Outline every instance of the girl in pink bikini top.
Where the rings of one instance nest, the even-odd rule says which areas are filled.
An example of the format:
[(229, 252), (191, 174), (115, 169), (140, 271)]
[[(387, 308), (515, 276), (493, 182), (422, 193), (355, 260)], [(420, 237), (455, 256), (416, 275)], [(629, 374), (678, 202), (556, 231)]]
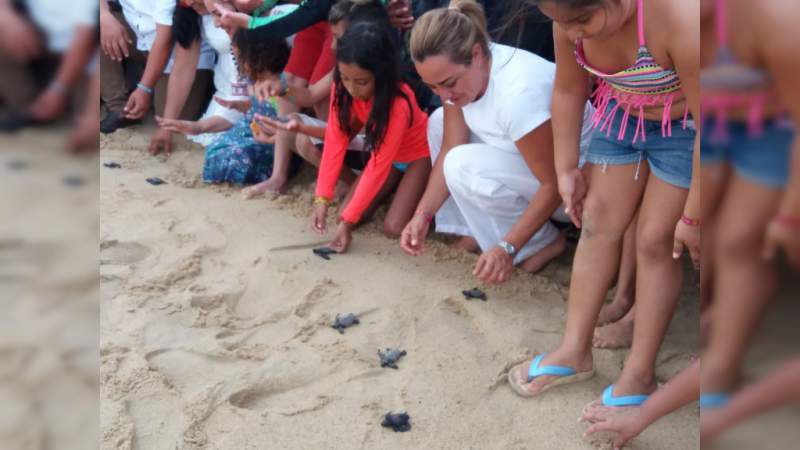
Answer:
[(731, 110), (747, 110), (748, 132), (754, 136), (762, 133), (767, 105), (778, 103), (771, 78), (764, 69), (749, 67), (741, 63), (730, 48), (727, 30), (727, 9), (726, 0), (714, 0), (714, 20), (717, 48), (713, 63), (708, 68), (703, 68), (700, 78), (702, 92), (701, 107), (704, 118), (711, 116), (715, 122), (712, 132), (712, 138), (717, 140), (726, 138), (725, 126)]
[[(638, 119), (633, 141), (635, 143), (639, 137), (646, 142), (644, 127), (644, 107), (663, 105), (662, 124), (662, 136), (671, 136), (671, 108), (674, 101), (683, 98), (680, 78), (675, 70), (663, 68), (655, 61), (646, 44), (644, 30), (644, 0), (637, 0), (637, 24), (639, 45), (637, 57), (633, 66), (613, 74), (609, 74), (592, 67), (587, 60), (581, 38), (576, 41), (575, 57), (578, 63), (598, 80), (598, 86), (593, 94), (596, 111), (593, 120), (594, 128), (601, 127), (601, 131), (607, 129), (610, 134), (611, 124), (619, 109), (624, 109), (624, 114), (618, 139), (624, 139), (627, 121), (633, 108), (638, 109)], [(685, 128), (689, 111), (687, 103), (684, 109), (683, 127)], [(613, 99), (615, 106), (610, 107)]]

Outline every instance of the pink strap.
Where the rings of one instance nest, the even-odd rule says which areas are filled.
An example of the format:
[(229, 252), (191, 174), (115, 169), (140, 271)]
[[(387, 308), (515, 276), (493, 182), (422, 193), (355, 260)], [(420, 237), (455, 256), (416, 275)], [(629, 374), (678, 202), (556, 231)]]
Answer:
[(637, 14), (638, 30), (639, 46), (641, 47), (645, 46), (644, 23), (643, 0), (637, 0)]
[(726, 5), (725, 0), (715, 0), (716, 32), (717, 42), (720, 47), (727, 45), (727, 28)]

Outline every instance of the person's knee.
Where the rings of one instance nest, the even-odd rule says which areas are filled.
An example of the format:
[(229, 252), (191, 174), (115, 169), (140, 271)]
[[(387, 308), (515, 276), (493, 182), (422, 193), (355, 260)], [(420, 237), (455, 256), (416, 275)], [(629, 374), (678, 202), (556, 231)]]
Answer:
[(593, 196), (589, 196), (583, 205), (581, 235), (581, 240), (588, 239), (602, 238), (606, 240), (622, 243), (627, 226), (615, 215), (612, 205), (606, 200)]
[(383, 223), (383, 233), (388, 237), (392, 238), (396, 238), (400, 236), (402, 232), (405, 225), (402, 221), (395, 218), (391, 218), (387, 217)]
[(637, 231), (636, 243), (637, 259), (645, 258), (649, 260), (658, 260), (671, 259), (674, 240), (674, 226), (670, 226), (662, 222), (652, 221), (643, 221), (640, 219), (639, 227)]
[(717, 233), (717, 238), (714, 244), (715, 252), (718, 256), (726, 260), (747, 259), (759, 257), (763, 246), (763, 229), (748, 224), (743, 222), (728, 222), (716, 227)]

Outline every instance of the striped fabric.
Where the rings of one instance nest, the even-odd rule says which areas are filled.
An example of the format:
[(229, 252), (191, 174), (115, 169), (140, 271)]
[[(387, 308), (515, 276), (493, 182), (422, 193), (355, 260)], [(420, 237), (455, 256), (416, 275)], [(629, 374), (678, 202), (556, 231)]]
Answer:
[[(634, 144), (640, 136), (643, 141), (646, 141), (644, 122), (644, 107), (663, 106), (662, 125), (662, 136), (671, 136), (671, 108), (674, 101), (682, 98), (680, 78), (675, 70), (663, 68), (656, 62), (646, 46), (644, 34), (643, 0), (638, 0), (637, 9), (639, 48), (635, 64), (631, 67), (614, 74), (607, 74), (590, 66), (586, 59), (581, 39), (576, 42), (575, 55), (578, 64), (599, 80), (598, 89), (593, 93), (595, 110), (593, 118), (593, 126), (602, 130), (607, 128), (610, 135), (611, 125), (618, 110), (623, 109), (622, 125), (617, 139), (621, 140), (625, 138), (627, 122), (632, 108), (638, 109), (638, 121), (633, 140)], [(685, 130), (688, 116), (688, 103), (684, 112), (683, 127)]]

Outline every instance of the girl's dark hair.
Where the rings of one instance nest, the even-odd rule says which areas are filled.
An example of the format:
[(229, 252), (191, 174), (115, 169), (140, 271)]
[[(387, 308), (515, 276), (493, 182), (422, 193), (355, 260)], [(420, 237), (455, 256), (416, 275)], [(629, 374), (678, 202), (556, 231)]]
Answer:
[[(337, 65), (334, 74), (334, 96), (333, 103), (341, 129), (348, 136), (353, 137), (359, 130), (352, 129), (350, 113), (353, 99), (342, 83), (338, 63), (353, 64), (373, 74), (375, 86), (373, 97), (373, 105), (365, 126), (365, 149), (371, 152), (377, 150), (383, 142), (388, 126), (392, 104), (397, 97), (402, 97), (408, 104), (409, 109), (413, 109), (411, 101), (401, 89), (400, 63), (398, 50), (390, 29), (376, 23), (368, 22), (359, 22), (350, 25), (338, 42), (336, 52)], [(408, 127), (414, 122), (412, 117)]]
[(351, 24), (360, 21), (370, 21), (378, 23), (383, 26), (391, 28), (391, 25), (387, 10), (379, 0), (340, 0), (332, 6), (327, 20), (333, 25), (345, 20)]
[(233, 35), (232, 44), (238, 49), (237, 62), (241, 73), (253, 80), (259, 80), (264, 73), (280, 74), (288, 62), (290, 50), (284, 38), (270, 39), (264, 39), (247, 29), (240, 29)]
[(196, 41), (200, 39), (201, 17), (193, 8), (177, 5), (174, 10), (173, 16), (172, 31), (173, 41), (178, 43), (182, 47), (187, 49)]
[(530, 4), (537, 5), (544, 3), (555, 3), (565, 8), (577, 10), (581, 10), (602, 7), (607, 0), (527, 0)]

